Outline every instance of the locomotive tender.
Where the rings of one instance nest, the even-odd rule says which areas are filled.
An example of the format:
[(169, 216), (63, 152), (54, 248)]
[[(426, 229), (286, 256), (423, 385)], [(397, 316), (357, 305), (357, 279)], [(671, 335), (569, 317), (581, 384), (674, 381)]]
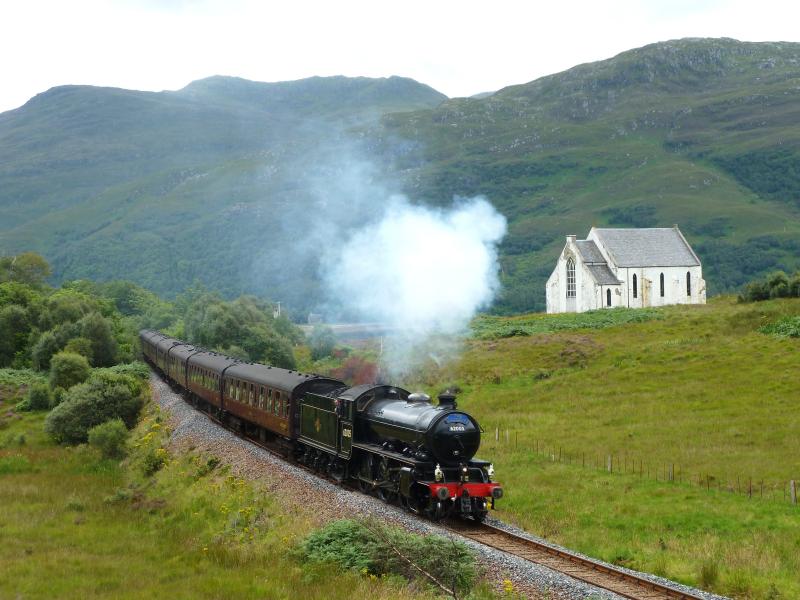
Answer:
[(242, 433), (279, 448), (284, 455), (336, 479), (356, 481), (361, 489), (385, 500), (398, 502), (412, 511), (436, 519), (452, 515), (469, 516), (481, 521), (503, 494), (502, 486), (492, 480), (493, 470), (491, 463), (474, 458), (480, 444), (480, 427), (473, 417), (457, 409), (455, 396), (443, 393), (435, 406), (426, 394), (412, 393), (395, 386), (367, 384), (351, 387), (336, 379), (239, 360), (192, 345), (151, 330), (141, 330), (140, 338), (144, 359), (187, 395), (191, 402)]

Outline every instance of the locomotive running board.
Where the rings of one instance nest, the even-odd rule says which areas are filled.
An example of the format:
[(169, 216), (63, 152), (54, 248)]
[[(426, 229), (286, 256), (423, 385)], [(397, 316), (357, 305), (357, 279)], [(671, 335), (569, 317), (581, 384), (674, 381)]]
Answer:
[(379, 446), (372, 444), (353, 443), (352, 447), (375, 454), (383, 456), (411, 466), (418, 466), (428, 464), (432, 465), (433, 463), (424, 461), (420, 461), (397, 452), (386, 450)]

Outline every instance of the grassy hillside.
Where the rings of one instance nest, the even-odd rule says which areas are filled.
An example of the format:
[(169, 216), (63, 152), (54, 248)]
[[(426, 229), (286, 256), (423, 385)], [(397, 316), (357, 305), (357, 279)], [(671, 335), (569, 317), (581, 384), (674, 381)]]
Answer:
[[(789, 315), (800, 315), (800, 300), (779, 300), (740, 305), (723, 296), (705, 306), (673, 307), (645, 312), (619, 310), (581, 315), (534, 315), (512, 318), (490, 318), (477, 322), (478, 336), (452, 371), (432, 377), (440, 382), (431, 391), (456, 383), (463, 389), (458, 405), (475, 415), (485, 429), (481, 455), (494, 461), (498, 478), (507, 487), (500, 514), (540, 535), (610, 561), (653, 572), (741, 598), (786, 598), (800, 596), (798, 551), (800, 506), (791, 506), (786, 496), (789, 479), (800, 479), (800, 456), (796, 450), (800, 428), (800, 339), (768, 336), (757, 329)], [(612, 474), (606, 471), (608, 455), (613, 457)], [(673, 482), (668, 481), (670, 464), (674, 466)], [(747, 493), (751, 479), (754, 491), (751, 498)]]
[(303, 311), (319, 305), (317, 262), (321, 250), (340, 232), (368, 221), (389, 193), (402, 190), (423, 203), (446, 204), (456, 195), (484, 194), (509, 218), (509, 233), (501, 248), (504, 294), (494, 309), (504, 314), (544, 308), (544, 284), (567, 234), (585, 235), (591, 226), (680, 226), (702, 259), (711, 294), (733, 289), (766, 271), (800, 267), (800, 45), (789, 43), (744, 43), (727, 39), (689, 39), (654, 44), (482, 97), (447, 100), (433, 89), (408, 79), (316, 78), (272, 85), (219, 76), (196, 82), (177, 92), (150, 93), (67, 85), (41, 94), (19, 109), (0, 115), (0, 249), (5, 252), (38, 249), (53, 263), (57, 279), (81, 277), (109, 279), (123, 275), (161, 293), (177, 293), (196, 280), (234, 296), (244, 292), (267, 294)]

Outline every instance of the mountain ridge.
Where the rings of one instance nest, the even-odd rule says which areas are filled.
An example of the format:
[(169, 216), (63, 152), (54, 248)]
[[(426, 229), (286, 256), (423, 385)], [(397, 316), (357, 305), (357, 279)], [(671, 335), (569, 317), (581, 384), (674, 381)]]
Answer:
[[(120, 272), (163, 293), (176, 293), (196, 280), (237, 293), (247, 291), (279, 297), (308, 311), (320, 302), (313, 261), (299, 264), (291, 276), (274, 268), (243, 266), (233, 275), (225, 264), (248, 264), (248, 244), (257, 239), (265, 251), (259, 261), (280, 263), (280, 250), (296, 236), (275, 232), (266, 242), (258, 229), (300, 218), (326, 193), (358, 196), (365, 191), (349, 179), (382, 184), (370, 202), (377, 208), (385, 191), (402, 191), (417, 201), (442, 206), (457, 196), (485, 195), (509, 218), (509, 234), (500, 249), (504, 291), (494, 310), (510, 312), (543, 308), (543, 285), (567, 232), (582, 235), (591, 225), (640, 226), (680, 224), (704, 262), (711, 293), (732, 289), (772, 268), (798, 268), (800, 225), (800, 111), (800, 43), (743, 43), (730, 39), (684, 39), (652, 44), (525, 83), (506, 87), (482, 98), (450, 98), (407, 78), (318, 78), (273, 84), (212, 76), (173, 92), (103, 93), (88, 105), (99, 113), (86, 118), (72, 88), (52, 96), (59, 100), (50, 109), (0, 115), (0, 247), (4, 252), (34, 248), (52, 260), (58, 277), (114, 278)], [(276, 85), (290, 97), (271, 103), (263, 101), (264, 91)], [(207, 252), (188, 251), (192, 239), (206, 240)], [(242, 239), (226, 239), (224, 228), (236, 228)], [(178, 251), (170, 251), (166, 238), (181, 243)], [(352, 166), (371, 164), (354, 177)]]

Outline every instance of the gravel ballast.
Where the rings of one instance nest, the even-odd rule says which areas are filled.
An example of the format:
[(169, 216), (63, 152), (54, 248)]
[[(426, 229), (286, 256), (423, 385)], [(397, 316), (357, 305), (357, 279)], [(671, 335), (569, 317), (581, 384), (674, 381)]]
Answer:
[[(488, 576), (501, 589), (503, 580), (511, 580), (515, 591), (528, 597), (573, 600), (589, 598), (602, 599), (616, 599), (620, 596), (571, 578), (563, 574), (461, 537), (439, 526), (372, 497), (334, 484), (285, 461), (266, 450), (239, 437), (214, 422), (206, 415), (196, 410), (154, 373), (151, 378), (152, 398), (167, 414), (171, 430), (170, 451), (180, 452), (191, 448), (214, 456), (229, 466), (235, 475), (257, 482), (279, 498), (281, 502), (313, 515), (320, 524), (336, 519), (358, 517), (370, 517), (394, 523), (416, 533), (455, 537), (474, 549)], [(536, 541), (545, 541), (495, 519), (487, 519), (491, 524)], [(722, 600), (720, 596), (685, 588), (709, 600)], [(653, 581), (677, 585), (655, 576), (647, 575)]]

